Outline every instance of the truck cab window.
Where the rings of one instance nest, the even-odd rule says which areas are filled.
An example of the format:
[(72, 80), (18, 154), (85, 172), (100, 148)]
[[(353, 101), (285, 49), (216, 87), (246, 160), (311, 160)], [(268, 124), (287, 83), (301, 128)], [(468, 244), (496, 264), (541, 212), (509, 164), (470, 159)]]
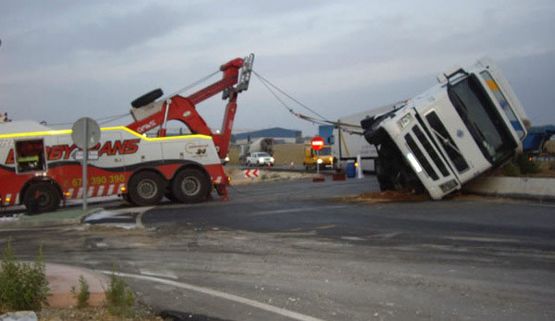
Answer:
[(484, 71), (480, 73), (480, 74), (485, 81), (489, 89), (499, 104), (504, 113), (505, 113), (514, 129), (517, 133), (520, 139), (524, 139), (526, 133), (524, 130), (522, 125), (499, 86), (488, 71)]
[(503, 161), (512, 154), (516, 145), (513, 138), (486, 92), (474, 74), (451, 86), (448, 90), (449, 98), (485, 157), (490, 163), (495, 164)]
[(44, 141), (41, 139), (34, 139), (36, 140), (15, 141), (16, 160), (17, 172), (19, 173), (23, 173), (39, 171), (46, 171), (46, 161), (45, 156)]

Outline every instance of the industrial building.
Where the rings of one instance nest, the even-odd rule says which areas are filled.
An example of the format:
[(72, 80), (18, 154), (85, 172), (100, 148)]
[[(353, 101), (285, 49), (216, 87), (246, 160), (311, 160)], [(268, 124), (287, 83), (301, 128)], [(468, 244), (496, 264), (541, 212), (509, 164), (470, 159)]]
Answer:
[(303, 143), (302, 131), (298, 130), (294, 130), (286, 129), (278, 127), (273, 128), (259, 130), (241, 133), (232, 135), (232, 142), (236, 144), (243, 144), (255, 140), (259, 138), (272, 138), (274, 141), (274, 143)]

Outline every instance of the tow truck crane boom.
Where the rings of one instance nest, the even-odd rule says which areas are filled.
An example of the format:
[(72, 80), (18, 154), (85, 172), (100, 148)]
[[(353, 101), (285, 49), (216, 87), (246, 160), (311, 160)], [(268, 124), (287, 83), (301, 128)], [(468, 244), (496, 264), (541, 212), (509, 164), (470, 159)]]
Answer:
[[(143, 104), (130, 110), (135, 121), (127, 125), (128, 128), (142, 134), (159, 126), (158, 137), (166, 136), (166, 123), (170, 120), (177, 120), (186, 125), (193, 134), (201, 134), (211, 136), (217, 148), (219, 157), (223, 159), (227, 156), (233, 123), (237, 107), (237, 95), (248, 88), (255, 54), (251, 54), (247, 57), (234, 59), (219, 67), (223, 74), (222, 79), (186, 97), (177, 94), (159, 101), (153, 101), (163, 95), (160, 89), (158, 96), (148, 97), (152, 92), (137, 98), (134, 102), (143, 100)], [(224, 92), (222, 98), (228, 100), (225, 111), (221, 130), (219, 134), (213, 133), (196, 109), (196, 105), (220, 92)]]

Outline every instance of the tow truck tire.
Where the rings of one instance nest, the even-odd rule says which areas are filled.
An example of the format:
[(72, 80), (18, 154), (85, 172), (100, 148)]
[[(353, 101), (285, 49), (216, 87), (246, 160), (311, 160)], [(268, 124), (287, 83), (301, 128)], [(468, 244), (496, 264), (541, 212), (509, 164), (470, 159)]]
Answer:
[(195, 168), (187, 168), (177, 173), (173, 180), (172, 179), (171, 191), (173, 195), (179, 202), (186, 203), (196, 203), (204, 201), (207, 197), (210, 189), (210, 180), (202, 170)]
[(137, 173), (129, 180), (127, 197), (130, 203), (139, 206), (143, 206), (154, 205), (160, 202), (160, 201), (164, 195), (165, 188), (164, 180), (158, 173), (147, 171)]
[(27, 210), (30, 215), (54, 211), (58, 208), (61, 200), (60, 194), (57, 189), (52, 183), (48, 182), (35, 182), (30, 185), (25, 192), (24, 197), (24, 205), (26, 206)]
[(132, 107), (137, 108), (139, 108), (149, 104), (153, 102), (157, 99), (163, 95), (163, 93), (162, 89), (158, 88), (158, 89), (153, 90), (137, 98), (131, 102)]

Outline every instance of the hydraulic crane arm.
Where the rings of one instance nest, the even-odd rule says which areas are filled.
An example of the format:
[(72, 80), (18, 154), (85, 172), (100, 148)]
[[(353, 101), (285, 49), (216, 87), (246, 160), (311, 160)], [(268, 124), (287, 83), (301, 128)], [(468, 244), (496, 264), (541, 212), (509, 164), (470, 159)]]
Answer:
[[(245, 58), (236, 58), (219, 67), (223, 74), (222, 79), (186, 97), (177, 95), (133, 109), (131, 113), (136, 121), (126, 126), (139, 133), (144, 133), (159, 126), (158, 136), (162, 137), (166, 135), (165, 123), (170, 120), (177, 120), (186, 125), (193, 134), (202, 134), (212, 136), (219, 155), (223, 159), (227, 155), (237, 106), (237, 97), (240, 92), (248, 89), (254, 58), (253, 53)], [(220, 133), (214, 134), (195, 108), (197, 104), (219, 93), (223, 91), (223, 98), (228, 100)]]

